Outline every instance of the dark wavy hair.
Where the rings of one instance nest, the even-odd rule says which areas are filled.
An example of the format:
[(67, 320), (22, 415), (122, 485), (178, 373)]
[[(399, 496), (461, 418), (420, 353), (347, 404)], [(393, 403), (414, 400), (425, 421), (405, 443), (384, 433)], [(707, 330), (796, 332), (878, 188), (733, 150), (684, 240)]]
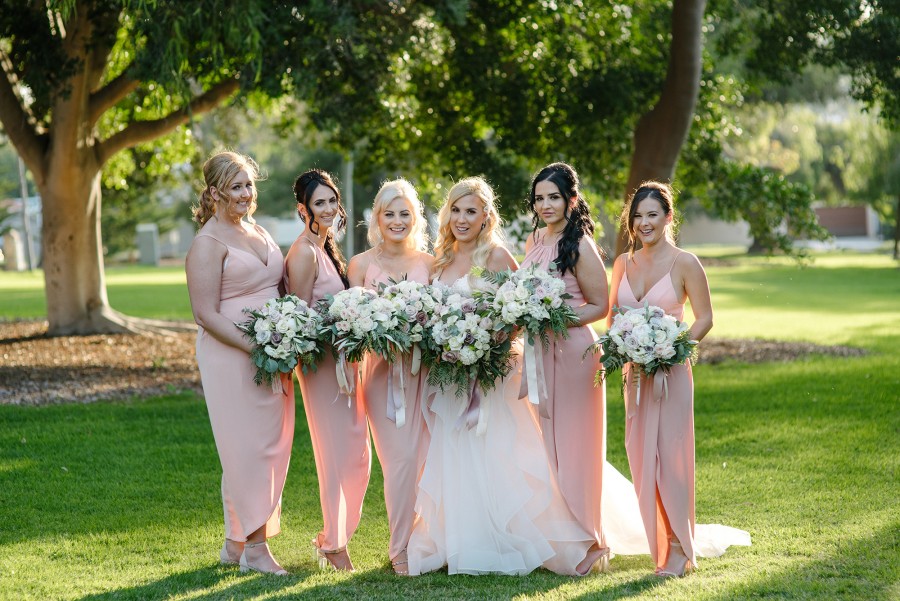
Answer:
[[(588, 235), (593, 240), (594, 224), (591, 218), (589, 206), (580, 191), (578, 174), (569, 164), (558, 162), (546, 166), (537, 173), (532, 180), (529, 201), (529, 207), (533, 216), (533, 226), (535, 233), (539, 226), (540, 220), (535, 205), (535, 188), (540, 181), (549, 181), (556, 185), (567, 202), (564, 215), (567, 221), (557, 246), (557, 255), (555, 263), (562, 277), (569, 269), (573, 272), (580, 256), (579, 245), (581, 238)], [(574, 205), (570, 206), (572, 197), (576, 199)]]
[[(313, 194), (319, 186), (326, 186), (333, 191), (338, 201), (338, 209), (341, 222), (338, 227), (338, 231), (342, 231), (346, 228), (347, 220), (347, 215), (341, 200), (341, 195), (333, 178), (328, 172), (318, 169), (310, 169), (296, 178), (293, 187), (294, 196), (298, 204), (298, 215), (312, 233), (318, 235), (320, 228), (313, 218), (310, 223), (306, 223), (306, 219), (299, 209), (301, 203), (306, 209), (307, 215), (313, 215), (310, 203)], [(350, 286), (347, 274), (347, 264), (335, 240), (335, 232), (332, 228), (327, 234), (324, 246), (326, 252), (334, 265), (346, 289)]]
[(674, 244), (674, 235), (673, 230), (675, 225), (674, 206), (674, 194), (672, 188), (668, 184), (656, 181), (646, 181), (641, 183), (630, 199), (626, 203), (620, 217), (620, 226), (627, 234), (627, 250), (629, 257), (633, 256), (638, 241), (635, 235), (633, 225), (637, 209), (641, 201), (648, 198), (653, 198), (659, 202), (665, 215), (673, 214), (673, 222), (666, 226), (665, 234), (667, 239)]

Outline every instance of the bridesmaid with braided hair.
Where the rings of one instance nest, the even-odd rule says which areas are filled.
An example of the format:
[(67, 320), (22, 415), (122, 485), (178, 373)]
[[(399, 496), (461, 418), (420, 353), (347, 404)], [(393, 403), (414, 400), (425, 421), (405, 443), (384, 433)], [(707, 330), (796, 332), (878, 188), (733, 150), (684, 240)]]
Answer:
[(579, 325), (569, 328), (569, 338), (551, 336), (549, 348), (536, 347), (534, 365), (529, 366), (526, 353), (525, 370), (543, 368), (544, 387), (539, 383), (538, 390), (528, 390), (528, 395), (539, 415), (544, 444), (551, 466), (555, 470), (562, 495), (578, 522), (594, 539), (594, 548), (600, 554), (592, 570), (604, 571), (608, 568), (609, 550), (601, 521), (601, 497), (606, 449), (606, 425), (605, 388), (593, 386), (598, 361), (582, 357), (585, 350), (597, 337), (590, 325), (606, 316), (609, 309), (605, 268), (593, 239), (594, 227), (588, 206), (579, 189), (579, 178), (572, 166), (559, 162), (542, 168), (532, 180), (529, 202), (535, 230), (526, 243), (526, 253), (521, 269), (534, 264), (548, 270), (554, 268), (566, 284), (566, 291), (573, 297), (565, 301), (573, 307), (579, 319)]
[[(350, 387), (342, 389), (338, 384), (335, 361), (328, 351), (315, 372), (303, 373), (299, 366), (296, 371), (299, 380), (316, 463), (324, 525), (312, 544), (320, 568), (353, 571), (353, 565), (346, 548), (360, 521), (364, 496), (368, 483), (371, 468), (368, 426), (364, 406), (356, 399), (356, 365), (350, 365), (349, 374)], [(314, 168), (300, 175), (293, 185), (299, 216), (306, 226), (289, 251), (286, 258), (287, 290), (312, 305), (329, 294), (334, 294), (348, 287), (346, 263), (336, 243), (335, 232), (346, 228), (346, 215), (337, 186), (329, 173)]]

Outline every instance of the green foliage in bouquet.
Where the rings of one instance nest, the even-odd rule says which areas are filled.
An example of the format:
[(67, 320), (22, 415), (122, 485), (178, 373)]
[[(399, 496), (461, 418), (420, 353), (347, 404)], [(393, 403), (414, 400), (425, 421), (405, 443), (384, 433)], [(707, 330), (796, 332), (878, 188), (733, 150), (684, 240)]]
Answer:
[[(561, 279), (537, 266), (528, 266), (517, 271), (507, 270), (496, 272), (483, 271), (482, 277), (497, 289), (489, 294), (492, 306), (497, 318), (524, 331), (529, 343), (534, 344), (535, 338), (540, 338), (544, 351), (549, 348), (549, 332), (564, 339), (569, 337), (569, 328), (579, 324), (579, 320), (573, 308), (564, 301), (573, 297), (565, 291), (565, 284)], [(476, 297), (484, 296), (485, 292), (476, 292)]]
[(475, 299), (435, 287), (433, 293), (439, 305), (423, 337), (421, 345), (424, 364), (429, 367), (428, 383), (444, 390), (455, 385), (457, 397), (467, 395), (473, 381), (477, 381), (480, 388), (486, 393), (495, 387), (496, 383), (509, 374), (512, 367), (511, 354), (511, 333), (514, 328), (492, 318), (488, 298)]

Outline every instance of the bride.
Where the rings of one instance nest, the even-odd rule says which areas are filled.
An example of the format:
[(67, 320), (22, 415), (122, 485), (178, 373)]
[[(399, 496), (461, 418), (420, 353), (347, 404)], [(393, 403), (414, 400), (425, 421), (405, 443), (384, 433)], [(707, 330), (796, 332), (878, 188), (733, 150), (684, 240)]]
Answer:
[[(519, 400), (521, 343), (513, 370), (482, 400), (480, 420), (487, 423), (484, 432), (457, 425), (460, 408), (468, 400), (455, 395), (455, 388), (429, 390), (430, 401), (424, 409), (431, 437), (416, 503), (418, 518), (408, 545), (409, 574), (415, 575), (447, 567), (449, 574), (526, 574), (541, 566), (561, 574), (584, 575), (606, 558), (594, 547), (594, 538), (579, 525), (563, 500), (549, 466), (538, 426), (525, 400)], [(493, 271), (517, 268), (517, 264), (500, 239), (499, 220), (491, 188), (480, 178), (466, 178), (454, 185), (440, 211), (434, 280), (466, 293), (483, 282), (469, 273), (474, 266)], [(635, 523), (640, 527), (640, 515), (636, 513)]]

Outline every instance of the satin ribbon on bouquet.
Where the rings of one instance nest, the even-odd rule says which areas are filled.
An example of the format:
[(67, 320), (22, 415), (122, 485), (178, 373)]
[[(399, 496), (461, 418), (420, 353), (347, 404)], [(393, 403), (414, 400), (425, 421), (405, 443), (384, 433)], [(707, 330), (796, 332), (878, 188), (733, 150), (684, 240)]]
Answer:
[(409, 362), (409, 371), (412, 376), (418, 375), (421, 365), (421, 351), (418, 345), (414, 343), (411, 354), (402, 354), (398, 360), (391, 364), (388, 369), (386, 418), (395, 423), (397, 428), (402, 428), (406, 422), (406, 403), (407, 383), (404, 375), (407, 368), (407, 362)]
[(625, 366), (623, 371), (626, 375), (626, 418), (634, 417), (640, 404), (641, 388), (642, 381), (648, 380), (651, 387), (651, 400), (658, 402), (664, 398), (668, 398), (668, 386), (667, 379), (668, 373), (661, 369), (649, 376), (643, 373), (641, 369), (633, 362), (629, 362)]
[(470, 430), (475, 428), (477, 437), (483, 435), (486, 431), (488, 420), (488, 404), (482, 405), (478, 382), (477, 378), (471, 382), (471, 389), (467, 400), (460, 408), (458, 415), (458, 419), (455, 426), (458, 431), (465, 427)]
[(339, 353), (338, 359), (336, 362), (336, 374), (339, 391), (338, 397), (343, 394), (347, 396), (348, 400), (348, 409), (352, 404), (352, 396), (355, 386), (355, 371), (352, 378), (347, 376), (350, 369), (347, 362), (345, 353), (342, 349)]
[(402, 428), (406, 422), (406, 384), (404, 376), (405, 366), (405, 356), (399, 356), (396, 361), (388, 365), (386, 418), (395, 423), (397, 428)]
[(286, 377), (292, 377), (291, 373), (287, 374), (280, 372), (272, 380), (271, 388), (273, 394), (280, 394), (282, 395), (287, 394), (287, 388), (285, 382)]
[(549, 412), (547, 407), (548, 401), (548, 395), (545, 376), (543, 356), (539, 356), (533, 340), (526, 339), (524, 351), (525, 356), (524, 360), (527, 388), (527, 395), (530, 402), (539, 407), (539, 413), (541, 417), (549, 419)]

